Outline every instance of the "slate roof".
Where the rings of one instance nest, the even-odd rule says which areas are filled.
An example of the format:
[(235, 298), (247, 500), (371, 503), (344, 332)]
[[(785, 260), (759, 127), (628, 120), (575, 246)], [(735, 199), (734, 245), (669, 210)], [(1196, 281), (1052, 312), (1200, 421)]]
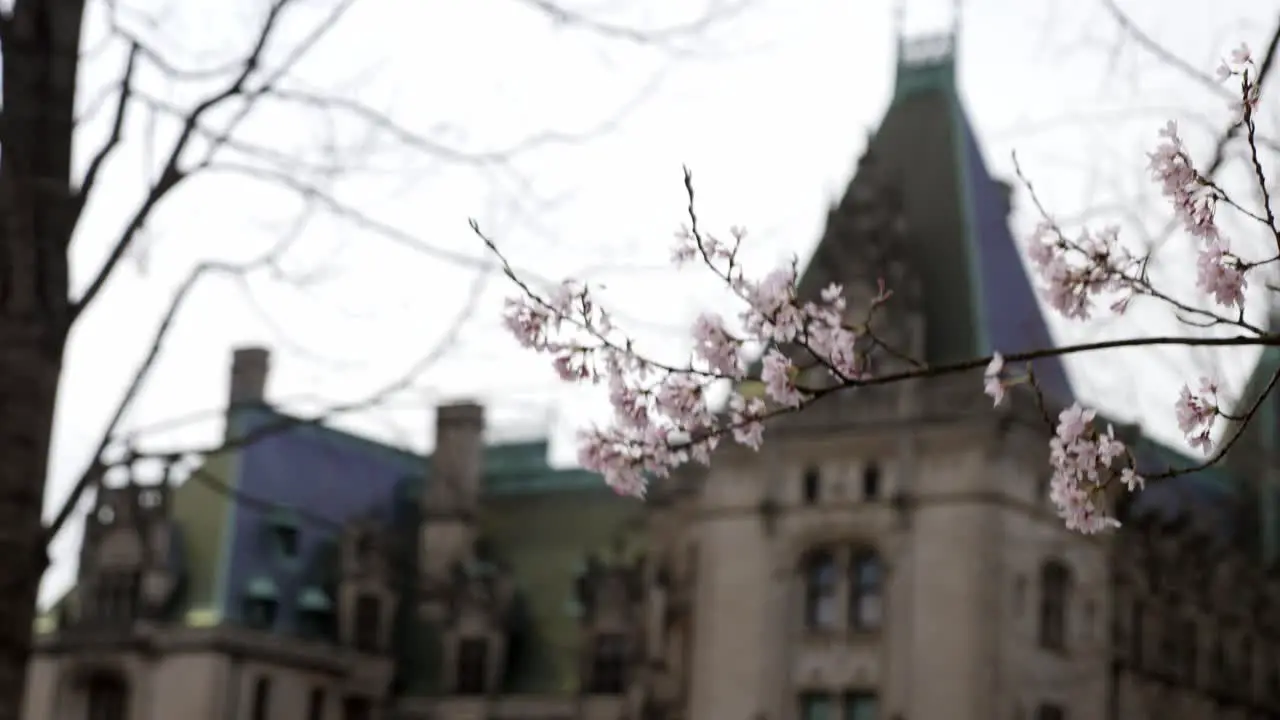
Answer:
[[(954, 61), (948, 46), (944, 53), (913, 61), (907, 51), (899, 62), (895, 95), (879, 127), (868, 144), (867, 155), (875, 160), (875, 173), (899, 193), (906, 225), (903, 247), (897, 248), (920, 282), (921, 301), (925, 322), (925, 361), (935, 364), (964, 360), (998, 351), (1006, 354), (1049, 346), (1052, 341), (1008, 224), (1008, 188), (990, 176), (956, 88)], [(852, 179), (806, 269), (802, 288), (858, 274), (846, 264), (866, 256), (857, 247), (866, 240), (852, 229), (856, 189), (867, 179), (858, 174)], [(1057, 400), (1068, 403), (1074, 396), (1061, 360), (1054, 358), (1035, 363), (1042, 388)]]
[[(322, 425), (298, 424), (268, 435), (226, 456), (211, 458), (203, 471), (217, 483), (189, 480), (174, 491), (175, 517), (187, 536), (189, 583), (184, 606), (221, 623), (242, 623), (243, 598), (253, 585), (273, 582), (279, 601), (275, 632), (299, 634), (298, 605), (317, 588), (331, 593), (336, 576), (336, 541), (341, 524), (355, 518), (373, 516), (397, 530), (402, 597), (413, 597), (416, 582), (418, 503), (424, 484), (430, 482), (430, 458), (387, 446)], [(539, 441), (490, 445), (485, 449), (482, 505), (478, 521), (488, 545), (515, 578), (520, 609), (511, 669), (503, 683), (507, 692), (573, 692), (577, 682), (577, 622), (571, 602), (575, 578), (587, 554), (606, 551), (619, 536), (630, 532), (643, 507), (639, 502), (617, 496), (594, 473), (554, 469), (547, 464), (547, 443)], [(402, 603), (397, 623), (398, 690), (413, 695), (438, 691), (434, 660), (439, 641), (435, 630), (418, 621), (413, 603)], [(281, 558), (271, 542), (270, 527), (283, 516), (269, 505), (277, 505), (298, 521), (298, 559)], [(237, 411), (229, 420), (238, 434), (277, 425), (288, 416), (265, 409)], [(213, 485), (221, 483), (255, 501), (232, 503)]]

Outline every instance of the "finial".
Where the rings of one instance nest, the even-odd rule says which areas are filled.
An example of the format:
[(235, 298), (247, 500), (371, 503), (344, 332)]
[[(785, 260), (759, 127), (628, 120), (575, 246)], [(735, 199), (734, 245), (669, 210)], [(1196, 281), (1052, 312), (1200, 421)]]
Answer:
[(901, 62), (904, 54), (905, 34), (905, 4), (906, 0), (894, 0), (893, 13), (893, 31), (895, 36), (898, 61)]

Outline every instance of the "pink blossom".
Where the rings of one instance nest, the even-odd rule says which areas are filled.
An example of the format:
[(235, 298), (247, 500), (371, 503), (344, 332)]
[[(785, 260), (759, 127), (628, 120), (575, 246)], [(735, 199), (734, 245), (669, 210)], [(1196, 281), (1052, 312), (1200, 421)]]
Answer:
[(993, 398), (993, 406), (997, 406), (1003, 401), (1006, 389), (1001, 376), (1004, 366), (1004, 357), (997, 351), (992, 358), (984, 373), (984, 393)]
[(790, 407), (799, 407), (803, 399), (794, 382), (794, 378), (797, 370), (792, 362), (776, 349), (771, 349), (763, 359), (761, 378), (765, 384), (767, 394), (773, 400), (782, 405)]
[[(1050, 483), (1050, 498), (1069, 529), (1091, 534), (1120, 525), (1097, 504), (1102, 491), (1107, 483), (1116, 480), (1131, 488), (1143, 486), (1143, 479), (1133, 471), (1126, 446), (1115, 437), (1113, 428), (1108, 427), (1107, 433), (1099, 433), (1093, 426), (1095, 411), (1085, 409), (1077, 403), (1060, 413), (1055, 435), (1050, 442), (1050, 462), (1053, 472)], [(1114, 468), (1116, 461), (1124, 459), (1130, 464), (1117, 472)]]
[(766, 410), (765, 403), (758, 398), (745, 399), (742, 395), (734, 393), (730, 400), (731, 421), (735, 441), (754, 450), (758, 450), (762, 443), (764, 426), (760, 419), (764, 417)]
[[(799, 299), (795, 262), (758, 276), (745, 273), (737, 252), (746, 233), (734, 227), (725, 241), (687, 227), (677, 234), (672, 259), (678, 266), (692, 262), (705, 266), (741, 304), (736, 314), (699, 314), (691, 329), (692, 349), (685, 363), (672, 365), (648, 359), (616, 328), (587, 285), (567, 280), (541, 298), (522, 285), (526, 295), (506, 302), (503, 322), (521, 345), (547, 356), (558, 376), (569, 382), (605, 384), (614, 415), (608, 424), (580, 432), (579, 463), (599, 475), (619, 493), (642, 497), (650, 477), (662, 477), (686, 462), (709, 463), (723, 436), (752, 449), (760, 448), (769, 416), (802, 408), (823, 392), (876, 379), (871, 366), (885, 355), (901, 356), (870, 329), (871, 311), (891, 300), (893, 292), (880, 280), (870, 310), (861, 306), (852, 320), (844, 287), (833, 283), (812, 300)], [(1137, 294), (1183, 306), (1153, 287), (1143, 259), (1126, 250), (1115, 227), (1065, 231), (1047, 218), (1028, 241), (1027, 253), (1035, 283), (1047, 303), (1065, 318), (1090, 319), (1098, 302), (1121, 314)], [(1095, 412), (1077, 403), (1059, 413), (1049, 444), (1050, 496), (1068, 529), (1093, 534), (1118, 525), (1102, 505), (1102, 491), (1114, 482), (1135, 493), (1146, 487), (1130, 451), (1112, 428), (1098, 429)], [(1196, 169), (1173, 121), (1159, 131), (1156, 147), (1149, 154), (1149, 173), (1171, 205), (1175, 218), (1197, 246), (1196, 288), (1224, 308), (1241, 310), (1251, 265), (1235, 255), (1216, 224), (1218, 207), (1241, 208)], [(1179, 426), (1192, 446), (1210, 451), (1213, 426), (1220, 414), (1217, 385), (1205, 378), (1195, 394), (1184, 385), (1174, 406)], [(1239, 108), (1250, 123), (1259, 98), (1250, 50), (1245, 45), (1231, 52), (1218, 70), (1220, 78), (1240, 77)], [(983, 372), (983, 389), (998, 407), (1015, 381), (1007, 375), (1004, 356), (996, 351)], [(730, 394), (726, 413), (712, 407), (708, 399), (720, 385), (731, 383), (744, 390)], [(760, 354), (760, 378), (746, 376), (755, 352)], [(746, 388), (762, 388), (761, 397), (744, 395)], [(831, 385), (807, 385), (813, 379), (835, 382)], [(889, 312), (878, 322), (895, 322)]]
[(1154, 152), (1148, 153), (1150, 170), (1153, 178), (1161, 185), (1162, 193), (1171, 200), (1177, 217), (1191, 236), (1207, 240), (1216, 239), (1218, 234), (1215, 218), (1218, 195), (1211, 185), (1196, 171), (1179, 135), (1176, 122), (1171, 120), (1158, 132), (1161, 139)]
[(1228, 308), (1234, 307), (1243, 308), (1244, 300), (1243, 290), (1248, 284), (1239, 259), (1229, 252), (1226, 239), (1214, 238), (1208, 242), (1197, 257), (1197, 287), (1214, 298), (1217, 303)]
[(723, 319), (718, 315), (710, 313), (704, 313), (697, 318), (693, 329), (694, 347), (695, 354), (708, 364), (710, 369), (727, 377), (741, 379), (745, 371), (740, 353), (740, 343), (732, 337), (725, 327)]
[(1199, 392), (1193, 394), (1188, 386), (1184, 385), (1175, 404), (1175, 411), (1180, 431), (1186, 435), (1189, 444), (1194, 448), (1200, 449), (1207, 454), (1211, 451), (1212, 443), (1210, 438), (1216, 418), (1221, 414), (1217, 404), (1217, 385), (1207, 378), (1201, 378)]
[(1076, 239), (1068, 239), (1053, 223), (1043, 222), (1031, 238), (1028, 254), (1034, 272), (1038, 275), (1042, 294), (1051, 307), (1067, 318), (1084, 320), (1091, 316), (1093, 299), (1098, 296), (1131, 293), (1138, 263), (1118, 241), (1118, 228), (1109, 227), (1097, 232), (1083, 231)]

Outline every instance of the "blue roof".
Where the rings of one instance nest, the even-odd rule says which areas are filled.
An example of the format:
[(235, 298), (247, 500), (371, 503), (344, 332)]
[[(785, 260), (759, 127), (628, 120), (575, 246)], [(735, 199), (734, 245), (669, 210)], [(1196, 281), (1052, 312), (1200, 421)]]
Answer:
[[(317, 424), (299, 423), (265, 435), (238, 450), (232, 484), (245, 501), (234, 503), (227, 516), (217, 600), (224, 618), (234, 622), (243, 621), (244, 600), (266, 581), (274, 583), (279, 601), (275, 629), (287, 633), (299, 631), (299, 609), (304, 611), (315, 590), (323, 591), (326, 579), (316, 573), (331, 573), (333, 544), (342, 525), (358, 518), (370, 518), (386, 526), (400, 527), (416, 505), (424, 484), (430, 481), (430, 458)], [(537, 493), (587, 490), (611, 494), (598, 475), (577, 469), (555, 470), (547, 464), (548, 444), (540, 440), (492, 445), (485, 448), (483, 490), (488, 495), (519, 496)], [(229, 418), (237, 433), (244, 435), (289, 419), (270, 409), (239, 410)], [(282, 556), (272, 531), (285, 521), (296, 533), (297, 553), (292, 559)]]
[[(296, 600), (314, 579), (304, 575), (310, 559), (323, 552), (342, 524), (362, 513), (391, 513), (401, 484), (407, 479), (422, 476), (426, 463), (421, 456), (403, 452), (321, 426), (300, 424), (263, 437), (239, 450), (238, 492), (260, 502), (236, 504), (230, 514), (229, 550), (224, 560), (227, 566), (222, 592), (223, 616), (234, 621), (242, 620), (243, 599), (254, 579), (273, 578), (279, 589), (280, 605), (277, 614), (277, 628), (288, 632), (297, 629)], [(280, 506), (301, 518), (315, 520), (297, 524), (297, 559), (286, 559), (274, 548), (271, 530), (278, 519)], [(279, 421), (279, 416), (269, 411), (241, 412), (234, 416), (242, 433)]]
[[(977, 349), (982, 354), (997, 352), (1009, 354), (1053, 347), (1054, 341), (1049, 331), (1016, 243), (1009, 229), (1007, 203), (1003, 188), (989, 175), (970, 124), (957, 104), (957, 120), (962, 138), (963, 166), (970, 250), (973, 258), (969, 269), (978, 275), (973, 285), (980, 297), (975, 301), (985, 346)], [(1037, 360), (1033, 365), (1038, 384), (1047, 395), (1060, 402), (1070, 403), (1075, 397), (1061, 358), (1054, 357)]]

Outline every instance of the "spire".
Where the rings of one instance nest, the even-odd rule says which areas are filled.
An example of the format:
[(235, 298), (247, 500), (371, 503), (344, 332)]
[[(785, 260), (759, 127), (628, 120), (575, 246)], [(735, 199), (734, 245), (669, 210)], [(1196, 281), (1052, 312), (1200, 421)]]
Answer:
[(961, 0), (953, 0), (953, 13), (950, 27), (945, 31), (908, 36), (905, 27), (905, 0), (898, 0), (894, 10), (895, 31), (897, 35), (897, 70), (894, 100), (920, 90), (938, 88), (954, 91), (955, 83), (956, 48), (958, 43), (961, 17)]
[[(802, 292), (833, 282), (847, 284), (868, 272), (869, 252), (884, 233), (869, 225), (866, 198), (877, 195), (896, 196), (901, 220), (894, 223), (893, 256), (909, 270), (912, 285), (919, 288), (917, 304), (922, 323), (923, 360), (934, 365), (980, 357), (995, 351), (1010, 354), (1054, 345), (1008, 224), (1009, 188), (990, 175), (957, 93), (954, 78), (954, 48), (960, 21), (956, 16), (947, 32), (900, 41), (894, 99), (867, 149), (869, 160), (859, 167), (844, 197), (834, 208), (801, 283)], [(1042, 388), (1056, 402), (1070, 402), (1074, 394), (1059, 358), (1036, 360), (1035, 371)], [(876, 185), (888, 185), (888, 194), (872, 192)]]

